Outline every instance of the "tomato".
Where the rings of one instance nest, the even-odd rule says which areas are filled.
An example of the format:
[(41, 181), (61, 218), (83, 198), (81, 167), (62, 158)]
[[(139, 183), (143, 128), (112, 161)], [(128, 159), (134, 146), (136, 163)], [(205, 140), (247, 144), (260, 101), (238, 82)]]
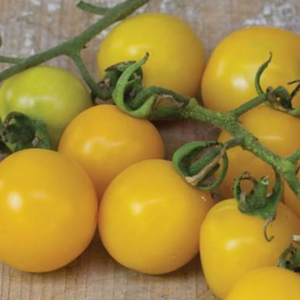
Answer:
[(42, 149), (28, 149), (13, 154), (0, 163), (0, 260), (17, 269), (29, 272), (45, 272), (57, 269), (69, 263), (82, 253), (89, 244), (95, 231), (97, 220), (97, 197), (92, 183), (81, 167), (56, 152)]
[[(254, 84), (255, 75), (260, 66), (269, 58), (270, 50), (273, 54), (273, 59), (263, 74), (261, 83), (264, 90), (269, 86), (276, 87), (280, 85), (292, 92), (293, 86), (287, 85), (288, 82), (300, 78), (300, 37), (293, 33), (278, 28), (262, 27), (257, 26), (241, 29), (228, 36), (217, 45), (210, 58), (203, 76), (202, 87), (202, 94), (204, 105), (208, 108), (218, 111), (229, 111), (257, 96)], [(294, 100), (294, 106), (297, 107), (300, 103), (300, 93)]]
[(132, 164), (139, 161), (152, 158), (163, 158), (164, 154), (164, 149), (161, 137), (156, 128), (147, 120), (134, 118), (124, 113), (115, 106), (111, 105), (100, 105), (91, 108), (82, 113), (74, 119), (63, 134), (59, 147), (59, 152), (77, 161), (83, 167), (90, 177), (95, 185), (99, 197), (101, 197), (105, 189), (115, 176)]
[(104, 77), (104, 72), (106, 68), (112, 65), (123, 61), (138, 60), (144, 57), (147, 51), (151, 56), (143, 67), (144, 75), (143, 83), (147, 86), (157, 86), (166, 88), (187, 96), (197, 96), (200, 89), (201, 79), (204, 68), (205, 60), (204, 50), (201, 42), (196, 35), (186, 23), (173, 16), (156, 13), (148, 13), (135, 16), (123, 21), (110, 32), (103, 41), (100, 46), (98, 56), (98, 66), (100, 77)]
[(99, 219), (99, 229), (101, 238), (104, 245), (113, 258), (123, 265), (137, 271), (150, 274), (163, 274), (177, 269), (189, 262), (199, 252), (199, 232), (200, 226), (206, 214), (212, 205), (212, 199), (208, 192), (201, 191), (187, 184), (184, 180), (175, 170), (171, 162), (162, 160), (148, 160), (132, 165), (115, 178), (106, 191), (100, 204)]
[(268, 236), (274, 236), (273, 240), (269, 242), (265, 239), (263, 231), (264, 220), (260, 217), (256, 216), (250, 216), (242, 213), (238, 210), (236, 200), (234, 199), (229, 199), (220, 202), (211, 209), (207, 215), (202, 225), (200, 235), (200, 251), (203, 270), (204, 274), (209, 286), (216, 295), (222, 299), (225, 298), (235, 283), (245, 274), (252, 270), (266, 266), (275, 266), (281, 254), (291, 244), (291, 234), (300, 234), (300, 219), (286, 206), (282, 203), (279, 203), (276, 220), (269, 224), (267, 231)]
[[(300, 201), (288, 185), (287, 182), (284, 186), (284, 199), (287, 206), (289, 206), (300, 218)], [(298, 172), (298, 178), (300, 181), (300, 175)]]
[(272, 267), (266, 267), (264, 268), (260, 268), (250, 272), (246, 275), (234, 286), (226, 300), (273, 300), (281, 300), (285, 299), (292, 300), (298, 300), (300, 293), (300, 278), (299, 274), (293, 272), (282, 268)]
[(37, 66), (17, 74), (5, 81), (0, 90), (0, 115), (3, 121), (10, 112), (16, 111), (23, 113), (34, 119), (42, 120), (46, 123), (48, 131), (53, 147), (56, 148), (61, 135), (68, 123), (78, 114), (92, 105), (90, 96), (85, 87), (73, 74), (61, 68), (46, 66)]
[[(300, 120), (286, 114), (270, 108), (265, 105), (261, 105), (242, 116), (241, 121), (245, 128), (257, 137), (262, 144), (277, 154), (282, 156), (286, 156), (300, 148), (300, 141), (299, 137), (300, 127)], [(271, 183), (270, 187), (272, 187), (274, 180), (274, 172), (271, 167), (249, 152), (241, 149), (240, 147), (236, 147), (227, 151), (229, 162), (228, 172), (220, 188), (221, 191), (224, 198), (229, 198), (233, 196), (232, 189), (234, 179), (238, 177), (238, 175), (245, 171), (249, 171), (256, 179), (260, 179), (263, 176), (269, 176)], [(232, 138), (228, 133), (222, 131), (218, 141), (223, 142)], [(250, 184), (249, 182), (243, 182), (242, 186), (249, 190)]]

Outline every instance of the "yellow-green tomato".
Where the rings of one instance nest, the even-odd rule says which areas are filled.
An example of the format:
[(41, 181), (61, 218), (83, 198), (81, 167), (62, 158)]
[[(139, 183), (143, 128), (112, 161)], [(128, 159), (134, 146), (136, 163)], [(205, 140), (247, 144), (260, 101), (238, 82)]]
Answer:
[(29, 69), (17, 74), (5, 81), (0, 90), (0, 114), (2, 121), (11, 112), (21, 112), (34, 119), (42, 120), (46, 123), (52, 146), (56, 148), (58, 144), (60, 137), (68, 123), (78, 114), (92, 105), (90, 96), (85, 87), (73, 74), (61, 68), (46, 66), (37, 66)]
[[(264, 72), (261, 79), (261, 83), (264, 90), (270, 86), (274, 88), (278, 86), (285, 86), (290, 92), (295, 88), (287, 83), (296, 79), (300, 78), (300, 37), (292, 32), (277, 28), (255, 26), (241, 29), (233, 33), (220, 42), (214, 50), (209, 60), (203, 76), (202, 87), (202, 96), (205, 107), (218, 111), (228, 111), (234, 109), (249, 100), (257, 96), (254, 83), (256, 73), (260, 66), (269, 58), (270, 52), (274, 55), (272, 61)], [(300, 94), (298, 94), (293, 101), (296, 108), (300, 103)]]
[(69, 263), (82, 253), (89, 244), (94, 234), (97, 222), (97, 198), (92, 182), (80, 166), (56, 152), (48, 150), (36, 149), (30, 149), (14, 153), (0, 163), (0, 260), (16, 269), (29, 272), (45, 272), (57, 269)]
[[(260, 217), (244, 214), (239, 211), (235, 199), (228, 199), (220, 202), (211, 209), (207, 215), (202, 225), (200, 235), (200, 252), (203, 271), (206, 279), (209, 286), (216, 295), (222, 299), (226, 297), (236, 282), (244, 275), (250, 271), (261, 267), (270, 266), (276, 266), (281, 253), (291, 244), (291, 235), (300, 233), (300, 219), (286, 206), (280, 202), (277, 209), (277, 216), (275, 221), (269, 224), (267, 231), (269, 237), (274, 237), (270, 242), (266, 240), (263, 230), (265, 220)], [(247, 298), (242, 298), (238, 300), (243, 300)]]
[(137, 271), (150, 274), (161, 274), (173, 271), (181, 267), (191, 260), (199, 252), (199, 232), (201, 224), (206, 214), (212, 205), (212, 199), (208, 192), (201, 191), (187, 184), (184, 180), (175, 170), (171, 162), (162, 160), (148, 160), (132, 165), (117, 176), (107, 189), (100, 204), (99, 221), (100, 236), (105, 247), (112, 257), (124, 266)]
[(96, 188), (99, 199), (108, 185), (117, 175), (127, 167), (141, 160), (159, 158), (163, 158), (164, 154), (164, 146), (160, 134), (151, 122), (142, 119), (134, 118), (124, 113), (117, 107), (113, 105), (99, 105), (91, 108), (82, 113), (73, 120), (67, 128), (62, 137), (59, 146), (59, 152), (77, 161), (85, 170), (92, 180)]
[(204, 50), (201, 42), (196, 35), (186, 23), (173, 16), (156, 13), (148, 13), (135, 16), (123, 21), (111, 31), (101, 43), (98, 55), (98, 65), (100, 77), (103, 77), (105, 69), (110, 66), (120, 62), (134, 60), (139, 60), (145, 56), (147, 51), (150, 55), (149, 59), (143, 67), (144, 75), (143, 83), (147, 86), (157, 86), (166, 88), (187, 96), (197, 96), (200, 90), (201, 80), (205, 62)]
[(234, 286), (230, 292), (226, 300), (294, 300), (299, 300), (300, 290), (300, 278), (299, 274), (293, 272), (283, 268), (273, 267), (267, 267), (263, 268), (260, 268), (250, 272), (247, 274), (236, 284)]

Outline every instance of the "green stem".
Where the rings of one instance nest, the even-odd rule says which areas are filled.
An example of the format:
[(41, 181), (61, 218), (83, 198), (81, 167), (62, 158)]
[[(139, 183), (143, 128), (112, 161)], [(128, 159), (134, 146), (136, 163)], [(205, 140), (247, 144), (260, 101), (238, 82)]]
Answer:
[(103, 98), (103, 94), (102, 91), (103, 91), (90, 74), (79, 53), (75, 52), (71, 55), (71, 57), (76, 65), (82, 77), (91, 90), (95, 93), (95, 95), (101, 99)]
[(261, 95), (243, 104), (239, 107), (234, 110), (233, 109), (230, 113), (235, 116), (238, 117), (239, 117), (248, 111), (260, 105), (266, 101), (267, 100), (267, 96), (264, 94)]
[(19, 63), (23, 60), (23, 58), (19, 58), (13, 57), (4, 56), (0, 55), (0, 63), (18, 64)]
[(293, 153), (287, 157), (285, 158), (288, 160), (293, 163), (296, 163), (299, 159), (300, 161), (300, 149), (297, 150)]
[[(119, 4), (112, 8), (106, 13), (104, 17), (80, 34), (73, 38), (59, 45), (34, 55), (22, 60), (18, 63), (13, 66), (6, 69), (0, 73), (0, 83), (4, 80), (22, 71), (27, 69), (41, 64), (56, 57), (64, 55), (71, 57), (74, 55), (74, 52), (78, 52), (85, 47), (85, 45), (103, 30), (118, 21), (122, 20), (135, 11), (140, 7), (150, 1), (148, 0), (128, 0), (124, 2)], [(97, 92), (93, 90), (93, 92)]]
[(99, 15), (105, 15), (109, 10), (108, 8), (100, 7), (84, 2), (86, 1), (81, 1), (76, 4), (77, 8), (78, 8), (84, 11)]

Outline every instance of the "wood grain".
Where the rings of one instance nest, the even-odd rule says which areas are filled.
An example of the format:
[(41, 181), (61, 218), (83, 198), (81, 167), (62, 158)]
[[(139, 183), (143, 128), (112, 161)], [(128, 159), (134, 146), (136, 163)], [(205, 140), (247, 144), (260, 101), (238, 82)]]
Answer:
[[(4, 264), (0, 264), (0, 300), (160, 300), (205, 300), (214, 299), (209, 291), (202, 274), (198, 256), (184, 268), (171, 274), (160, 276), (149, 276), (128, 270), (124, 268), (112, 260), (102, 246), (96, 234), (93, 242), (83, 255), (66, 267), (54, 272), (46, 274), (29, 274), (14, 270)], [(203, 40), (208, 57), (215, 45), (226, 35), (236, 29), (248, 24), (266, 24), (288, 28), (300, 34), (300, 25), (298, 8), (299, 0), (275, 0), (271, 1), (259, 0), (255, 1), (247, 0), (152, 0), (143, 11), (171, 13), (185, 19)], [(95, 21), (98, 17), (82, 12), (75, 8), (76, 1), (68, 0), (0, 0), (0, 33), (4, 42), (1, 54), (26, 56), (30, 54), (55, 45), (80, 32)], [(156, 124), (161, 132), (167, 148), (167, 157), (170, 158), (174, 150), (187, 141), (212, 138), (216, 137), (216, 131), (205, 124), (196, 124), (192, 122), (162, 123)], [(90, 43), (84, 53), (84, 58), (93, 75), (97, 78), (97, 73), (95, 65), (95, 52), (104, 34)], [(59, 65), (77, 73), (73, 63), (63, 58), (59, 58), (49, 62), (53, 65)], [(96, 0), (92, 3), (112, 5), (121, 1), (113, 0)], [(0, 71), (6, 66), (2, 65)]]

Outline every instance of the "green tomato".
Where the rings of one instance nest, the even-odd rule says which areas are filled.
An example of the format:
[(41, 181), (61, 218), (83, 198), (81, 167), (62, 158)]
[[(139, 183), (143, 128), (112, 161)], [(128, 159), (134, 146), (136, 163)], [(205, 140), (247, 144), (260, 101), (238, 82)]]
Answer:
[(74, 117), (84, 110), (92, 106), (92, 102), (89, 94), (84, 85), (71, 73), (61, 68), (46, 66), (37, 66), (29, 69), (17, 74), (6, 80), (0, 90), (0, 116), (3, 121), (10, 112), (20, 112), (25, 114), (31, 118), (43, 121), (46, 123), (48, 131), (53, 148), (57, 148), (59, 140), (65, 128)]

